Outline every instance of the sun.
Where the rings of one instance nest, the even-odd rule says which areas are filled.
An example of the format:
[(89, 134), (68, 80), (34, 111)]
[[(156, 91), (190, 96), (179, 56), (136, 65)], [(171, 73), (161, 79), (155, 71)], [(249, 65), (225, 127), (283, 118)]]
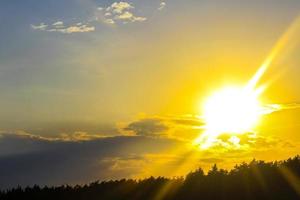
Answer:
[(216, 92), (206, 100), (203, 106), (203, 116), (206, 126), (206, 128), (209, 132), (217, 134), (222, 133), (231, 133), (238, 134), (243, 133), (249, 131), (256, 125), (259, 120), (261, 113), (262, 108), (261, 104), (259, 100), (259, 92), (251, 90), (245, 88), (233, 87), (228, 87)]
[[(205, 100), (203, 104), (201, 109), (202, 113), (201, 117), (205, 124), (204, 127), (205, 130), (204, 133), (194, 140), (194, 144), (199, 145), (201, 149), (206, 149), (218, 143), (218, 137), (224, 134), (231, 135), (230, 141), (234, 140), (233, 145), (238, 145), (239, 141), (236, 140), (238, 139), (237, 135), (252, 132), (260, 120), (261, 116), (267, 113), (266, 106), (261, 103), (260, 96), (263, 91), (264, 91), (264, 87), (256, 88), (252, 78), (252, 80), (245, 86), (241, 87), (225, 87), (213, 93)], [(254, 79), (257, 79), (255, 75)]]

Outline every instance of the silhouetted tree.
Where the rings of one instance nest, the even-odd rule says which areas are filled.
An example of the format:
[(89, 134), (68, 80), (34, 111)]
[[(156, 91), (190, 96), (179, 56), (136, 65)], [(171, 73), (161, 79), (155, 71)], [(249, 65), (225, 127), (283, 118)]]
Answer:
[(118, 200), (190, 200), (198, 199), (211, 200), (251, 200), (256, 199), (271, 200), (293, 200), (300, 199), (300, 157), (297, 156), (284, 161), (267, 162), (254, 160), (249, 163), (242, 163), (236, 166), (230, 171), (218, 169), (217, 165), (213, 165), (206, 175), (201, 168), (189, 173), (185, 178), (179, 177), (175, 178), (153, 177), (141, 180), (126, 179), (98, 182), (100, 181), (93, 182), (87, 185), (78, 185), (74, 186), (64, 185), (56, 187), (50, 187), (46, 186), (42, 188), (37, 185), (30, 187), (21, 188), (20, 186), (6, 191), (0, 191), (0, 200), (26, 199), (35, 200), (39, 199), (48, 200)]

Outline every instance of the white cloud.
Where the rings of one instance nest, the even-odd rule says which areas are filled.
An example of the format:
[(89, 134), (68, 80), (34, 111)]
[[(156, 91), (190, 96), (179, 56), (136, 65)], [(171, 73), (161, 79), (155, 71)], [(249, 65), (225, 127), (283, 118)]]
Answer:
[(52, 24), (54, 26), (59, 26), (60, 27), (64, 25), (65, 24), (61, 21), (58, 21)]
[(42, 31), (53, 32), (68, 33), (66, 34), (75, 33), (80, 33), (96, 31), (94, 26), (90, 26), (86, 24), (80, 23), (82, 22), (77, 23), (74, 25), (70, 25), (66, 27), (65, 27), (63, 22), (62, 21), (58, 21), (49, 26), (43, 23), (42, 23), (39, 25), (31, 25), (32, 29)]
[(128, 3), (126, 2), (115, 2), (105, 10), (110, 11), (112, 11), (114, 13), (120, 14), (127, 10), (133, 9), (134, 7)]
[(108, 24), (115, 24), (115, 21), (112, 19), (105, 19), (104, 22)]
[(111, 16), (113, 15), (109, 12), (107, 12), (103, 15), (107, 17)]
[(148, 19), (145, 17), (140, 16), (136, 16), (133, 11), (134, 11), (135, 7), (129, 3), (128, 2), (124, 2), (120, 1), (122, 2), (115, 2), (113, 3), (109, 6), (101, 10), (102, 11), (103, 10), (103, 18), (104, 23), (110, 24), (114, 24), (118, 21), (124, 24), (128, 23), (129, 22), (142, 22)]
[(117, 19), (125, 20), (130, 19), (133, 17), (133, 14), (127, 11), (115, 17)]
[(41, 31), (47, 30), (45, 29), (49, 26), (43, 23), (38, 24), (40, 25), (31, 25), (31, 28), (35, 30), (43, 30)]
[(132, 21), (135, 22), (142, 22), (147, 20), (147, 18), (143, 17), (139, 17), (133, 16)]
[(135, 16), (130, 12), (127, 11), (123, 13), (122, 14), (115, 17), (115, 19), (117, 19), (127, 21), (127, 20), (132, 22), (139, 21), (141, 22), (146, 20), (147, 19), (143, 17), (139, 17)]
[(158, 10), (163, 10), (165, 8), (166, 4), (165, 2), (161, 2), (159, 7)]
[(77, 33), (90, 32), (95, 31), (95, 27), (93, 26), (82, 25), (78, 26), (74, 25), (76, 26), (71, 26), (64, 29), (56, 29), (57, 32), (66, 33)]

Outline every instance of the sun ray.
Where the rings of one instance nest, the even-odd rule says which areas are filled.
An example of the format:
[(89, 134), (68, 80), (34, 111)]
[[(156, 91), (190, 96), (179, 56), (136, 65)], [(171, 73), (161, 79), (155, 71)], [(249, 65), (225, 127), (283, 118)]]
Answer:
[(297, 193), (300, 197), (300, 180), (298, 176), (292, 171), (287, 167), (284, 166), (280, 168), (279, 169), (281, 173), (291, 186)]
[(291, 41), (300, 29), (300, 17), (297, 17), (276, 43), (269, 54), (253, 76), (243, 88), (225, 88), (212, 95), (204, 104), (203, 115), (206, 124), (205, 127), (205, 131), (197, 138), (193, 142), (194, 145), (199, 145), (201, 149), (206, 149), (213, 145), (216, 142), (219, 135), (224, 133), (241, 134), (250, 131), (256, 124), (259, 120), (260, 116), (266, 114), (270, 113), (275, 109), (281, 109), (277, 104), (268, 105), (264, 105), (260, 102), (259, 98), (266, 89), (267, 85), (258, 85), (261, 79), (275, 59)]

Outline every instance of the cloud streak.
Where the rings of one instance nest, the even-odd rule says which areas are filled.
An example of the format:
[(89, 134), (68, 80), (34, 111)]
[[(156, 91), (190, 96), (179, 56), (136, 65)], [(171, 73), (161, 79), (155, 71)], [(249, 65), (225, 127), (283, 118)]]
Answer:
[(291, 110), (298, 109), (300, 108), (300, 104), (298, 103), (293, 103), (289, 104), (267, 104), (263, 106), (263, 114), (273, 114), (271, 113), (287, 110)]
[(64, 25), (64, 22), (60, 21), (56, 21), (58, 22), (54, 22), (52, 25), (48, 25), (44, 23), (40, 23), (39, 25), (31, 25), (31, 28), (34, 30), (50, 32), (57, 32), (67, 34), (76, 33), (80, 33), (91, 32), (95, 31), (95, 26), (87, 25), (89, 24), (78, 23), (71, 25), (67, 25), (69, 26)]
[(46, 31), (48, 26), (48, 25), (45, 24), (45, 23), (41, 23), (37, 25), (31, 25), (31, 28), (34, 30)]

